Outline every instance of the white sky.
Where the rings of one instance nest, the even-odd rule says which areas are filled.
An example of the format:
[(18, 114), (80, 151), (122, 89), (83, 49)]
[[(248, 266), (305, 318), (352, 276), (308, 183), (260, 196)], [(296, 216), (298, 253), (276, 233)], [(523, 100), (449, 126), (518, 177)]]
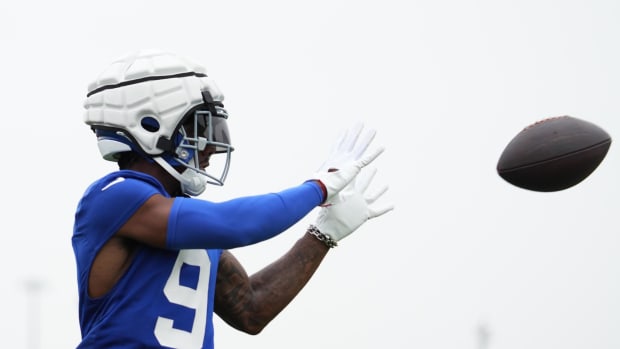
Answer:
[[(613, 0), (412, 0), (218, 1), (23, 1), (0, 2), (2, 132), (4, 210), (0, 262), (3, 281), (0, 293), (2, 348), (71, 348), (79, 342), (75, 264), (70, 242), (75, 206), (87, 184), (116, 167), (100, 159), (94, 138), (82, 121), (82, 104), (88, 83), (116, 57), (139, 48), (160, 48), (186, 55), (205, 65), (225, 93), (235, 151), (229, 179), (223, 188), (208, 188), (203, 198), (215, 200), (280, 190), (307, 179), (322, 161), (338, 132), (358, 119), (379, 130), (376, 142), (388, 148), (378, 161), (378, 179), (391, 185), (386, 198), (395, 203), (396, 210), (366, 225), (334, 249), (300, 296), (258, 336), (243, 335), (216, 319), (216, 348), (377, 348), (478, 349), (476, 333), (481, 325), (490, 332), (488, 349), (603, 349), (620, 347), (620, 184), (620, 160), (614, 143), (600, 168), (578, 186), (558, 193), (535, 193), (515, 188), (498, 177), (494, 168), (503, 148), (518, 131), (534, 121), (551, 116), (570, 115), (597, 123), (613, 136), (620, 135), (620, 2)], [(292, 230), (266, 243), (233, 251), (251, 273), (283, 254), (313, 220), (315, 211)], [(39, 297), (27, 297), (25, 281), (38, 280), (43, 283)], [(30, 321), (28, 299), (38, 302), (39, 321)]]

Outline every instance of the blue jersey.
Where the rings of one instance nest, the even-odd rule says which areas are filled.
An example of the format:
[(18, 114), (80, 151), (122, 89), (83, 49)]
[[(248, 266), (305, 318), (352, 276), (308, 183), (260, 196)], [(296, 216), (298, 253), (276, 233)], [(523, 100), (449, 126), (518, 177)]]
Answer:
[(79, 300), (79, 316), (82, 340), (77, 348), (213, 348), (213, 311), (215, 284), (219, 258), (223, 248), (234, 248), (262, 241), (283, 232), (322, 202), (323, 194), (318, 184), (308, 181), (299, 186), (276, 193), (234, 199), (223, 203), (215, 203), (189, 198), (175, 198), (168, 222), (167, 249), (137, 244), (128, 268), (110, 291), (102, 297), (92, 299), (88, 294), (89, 271), (96, 256), (102, 247), (151, 196), (158, 194), (169, 197), (163, 186), (153, 177), (139, 172), (124, 170), (111, 173), (95, 182), (87, 189), (76, 210), (72, 242), (77, 265)]
[(79, 204), (76, 212), (74, 234), (72, 239), (77, 265), (79, 298), (79, 316), (82, 338), (79, 348), (136, 348), (159, 347), (186, 348), (213, 348), (213, 327), (212, 323), (214, 288), (218, 262), (221, 250), (202, 250), (198, 249), (180, 250), (158, 249), (140, 245), (135, 252), (131, 264), (122, 277), (106, 295), (100, 298), (88, 297), (88, 279), (90, 268), (98, 251), (149, 197), (155, 194), (168, 195), (161, 184), (152, 177), (131, 171), (118, 171), (99, 180), (89, 187)]

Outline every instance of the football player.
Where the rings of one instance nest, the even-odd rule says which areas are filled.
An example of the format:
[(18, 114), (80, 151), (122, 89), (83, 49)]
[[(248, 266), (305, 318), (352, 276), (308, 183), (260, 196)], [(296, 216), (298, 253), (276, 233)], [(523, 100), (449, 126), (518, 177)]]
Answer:
[[(368, 220), (390, 211), (393, 206), (376, 203), (387, 187), (371, 195), (366, 192), (374, 171), (363, 182), (357, 174), (383, 152), (383, 148), (369, 149), (375, 133), (359, 124), (343, 134), (318, 172), (296, 186), (273, 193), (241, 197), (218, 203), (197, 198), (208, 184), (223, 185), (228, 172), (233, 148), (227, 124), (228, 114), (223, 105), (224, 96), (202, 66), (178, 55), (156, 50), (141, 50), (116, 60), (88, 86), (84, 121), (94, 132), (102, 158), (118, 163), (119, 169), (96, 180), (86, 189), (76, 209), (72, 242), (76, 260), (79, 297), (79, 319), (82, 338), (78, 348), (134, 348), (157, 347), (186, 348), (213, 348), (213, 313), (235, 328), (251, 334), (259, 333), (303, 288), (330, 249)], [(229, 249), (255, 244), (280, 234), (311, 212), (320, 205), (316, 221), (285, 255), (250, 277)], [(222, 158), (220, 168), (212, 172), (216, 157)]]

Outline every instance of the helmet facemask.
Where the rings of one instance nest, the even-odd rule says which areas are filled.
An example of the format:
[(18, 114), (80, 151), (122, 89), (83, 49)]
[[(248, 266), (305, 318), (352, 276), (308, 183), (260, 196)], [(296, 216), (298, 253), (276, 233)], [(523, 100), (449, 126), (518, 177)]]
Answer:
[[(188, 113), (176, 132), (175, 146), (173, 151), (166, 152), (162, 157), (154, 157), (154, 160), (181, 183), (182, 191), (186, 194), (192, 196), (200, 195), (204, 190), (207, 183), (222, 186), (227, 176), (230, 164), (231, 153), (234, 149), (230, 144), (230, 138), (227, 125), (228, 114), (221, 104), (210, 99), (210, 94), (206, 90), (203, 94), (205, 98), (205, 105)], [(206, 151), (209, 146), (212, 150), (212, 155), (209, 159), (209, 169), (203, 169), (200, 163), (200, 153)], [(219, 161), (214, 161), (213, 155), (220, 157)]]

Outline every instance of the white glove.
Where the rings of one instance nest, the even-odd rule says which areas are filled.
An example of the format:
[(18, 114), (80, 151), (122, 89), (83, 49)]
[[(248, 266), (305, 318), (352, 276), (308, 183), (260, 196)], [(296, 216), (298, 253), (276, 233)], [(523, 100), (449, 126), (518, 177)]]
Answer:
[[(392, 210), (394, 207), (391, 203), (387, 204), (378, 204), (377, 201), (388, 189), (387, 185), (383, 186), (380, 190), (373, 194), (365, 194), (376, 173), (376, 169), (371, 169), (366, 172), (361, 174), (338, 194), (332, 205), (322, 207), (314, 225), (319, 230), (312, 233), (332, 247), (339, 241), (352, 233), (368, 220), (382, 215)], [(325, 235), (331, 238), (331, 242), (326, 239), (320, 235)]]
[(332, 148), (328, 157), (316, 173), (314, 179), (318, 180), (325, 186), (327, 195), (323, 205), (330, 205), (335, 195), (354, 179), (362, 168), (369, 164), (381, 154), (385, 149), (381, 147), (366, 154), (364, 154), (375, 136), (376, 131), (372, 129), (363, 131), (363, 124), (358, 123), (342, 134)]

